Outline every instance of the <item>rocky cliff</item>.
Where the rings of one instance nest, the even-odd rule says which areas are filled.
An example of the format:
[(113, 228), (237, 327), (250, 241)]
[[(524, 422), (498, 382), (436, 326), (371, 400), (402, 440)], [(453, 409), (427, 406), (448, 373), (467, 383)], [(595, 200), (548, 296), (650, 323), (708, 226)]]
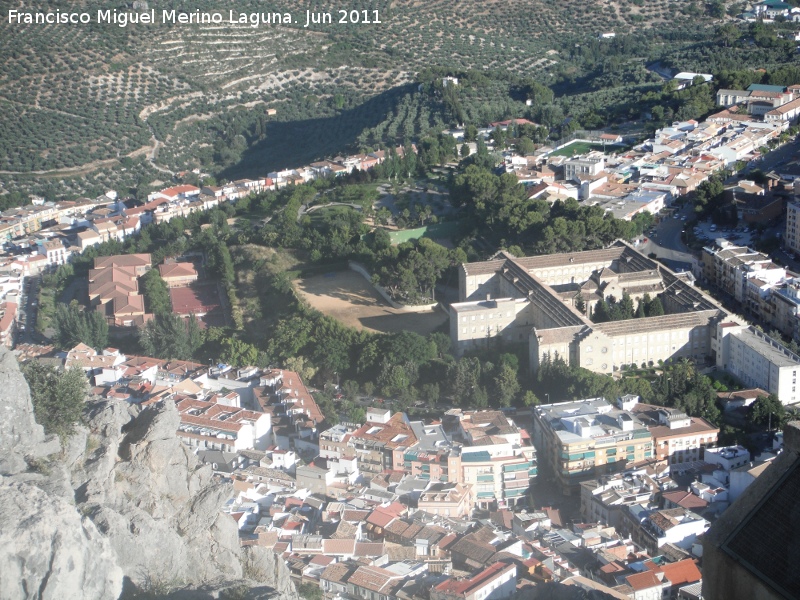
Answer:
[(219, 509), (231, 492), (229, 485), (213, 482), (210, 467), (200, 465), (194, 455), (175, 437), (180, 418), (173, 404), (142, 410), (119, 401), (87, 402), (86, 423), (62, 448), (58, 440), (46, 439), (41, 427), (35, 422), (28, 387), (12, 355), (3, 349), (0, 354), (0, 598), (106, 599), (143, 597), (216, 598), (223, 592), (245, 598), (299, 599), (284, 563), (273, 553), (260, 548), (240, 548), (236, 523)]

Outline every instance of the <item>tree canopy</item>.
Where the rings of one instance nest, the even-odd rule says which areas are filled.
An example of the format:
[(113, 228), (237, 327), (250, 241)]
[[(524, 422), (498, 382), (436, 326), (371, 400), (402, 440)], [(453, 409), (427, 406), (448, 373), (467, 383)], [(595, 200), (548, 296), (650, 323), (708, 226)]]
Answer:
[(90, 310), (85, 311), (74, 301), (68, 305), (60, 302), (56, 307), (53, 322), (53, 326), (55, 330), (54, 342), (59, 349), (68, 350), (81, 343), (85, 344), (99, 351), (108, 345), (108, 325), (103, 313)]
[(29, 385), (36, 421), (43, 426), (47, 434), (55, 434), (64, 439), (73, 433), (76, 425), (81, 421), (87, 387), (86, 375), (82, 369), (74, 368), (60, 371), (53, 367), (31, 360), (22, 366), (22, 371)]

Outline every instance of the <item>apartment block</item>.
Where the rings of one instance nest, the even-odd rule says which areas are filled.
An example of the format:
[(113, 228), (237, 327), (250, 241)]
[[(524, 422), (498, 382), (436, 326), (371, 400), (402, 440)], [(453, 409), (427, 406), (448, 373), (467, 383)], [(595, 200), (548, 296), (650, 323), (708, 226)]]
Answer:
[(784, 234), (784, 243), (787, 250), (796, 253), (800, 253), (800, 202), (794, 201), (787, 203), (787, 207), (786, 226)]
[(604, 524), (619, 529), (621, 524), (622, 515), (627, 506), (646, 504), (650, 502), (658, 490), (658, 486), (649, 476), (636, 474), (627, 475), (621, 473), (587, 481), (580, 483), (581, 493), (581, 514), (586, 521)]
[(726, 370), (739, 379), (745, 386), (762, 388), (772, 394), (776, 394), (783, 404), (795, 404), (800, 401), (800, 393), (797, 386), (797, 375), (800, 370), (800, 357), (758, 329), (731, 322), (719, 324), (717, 331), (717, 367)]
[(385, 470), (394, 468), (394, 450), (401, 450), (414, 445), (416, 441), (416, 437), (405, 414), (399, 412), (392, 415), (386, 409), (369, 408), (366, 415), (366, 424), (355, 431), (351, 435), (350, 442), (357, 452), (359, 468), (367, 477), (371, 474), (379, 474)]
[(534, 410), (534, 428), (533, 437), (541, 460), (547, 462), (562, 493), (569, 495), (579, 492), (581, 482), (623, 470), (627, 464), (650, 458), (654, 455), (653, 438), (642, 422), (630, 411), (617, 409), (603, 398), (592, 398), (574, 402), (567, 402), (538, 406)]
[(652, 435), (656, 458), (660, 460), (666, 460), (671, 464), (682, 464), (702, 460), (705, 450), (716, 445), (719, 433), (719, 429), (701, 417), (691, 417), (679, 410), (665, 407), (638, 403), (632, 405), (630, 409), (648, 429)]
[(746, 247), (736, 245), (724, 239), (718, 238), (713, 246), (703, 247), (703, 275), (704, 279), (739, 302), (744, 304), (753, 310), (758, 310), (757, 299), (748, 297), (748, 280), (755, 280), (761, 286), (765, 285), (772, 286), (776, 285), (787, 278), (787, 271), (779, 265), (775, 264), (769, 256)]

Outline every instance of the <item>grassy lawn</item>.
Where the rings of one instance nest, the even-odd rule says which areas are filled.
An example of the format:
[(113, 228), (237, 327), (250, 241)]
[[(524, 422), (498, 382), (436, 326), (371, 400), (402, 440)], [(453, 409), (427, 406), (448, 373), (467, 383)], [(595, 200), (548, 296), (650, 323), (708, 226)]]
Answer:
[[(587, 142), (578, 141), (569, 144), (558, 150), (551, 153), (549, 156), (571, 156), (585, 154), (593, 150), (603, 151), (605, 147), (601, 144), (595, 144)], [(610, 152), (618, 147), (612, 146), (607, 146)]]

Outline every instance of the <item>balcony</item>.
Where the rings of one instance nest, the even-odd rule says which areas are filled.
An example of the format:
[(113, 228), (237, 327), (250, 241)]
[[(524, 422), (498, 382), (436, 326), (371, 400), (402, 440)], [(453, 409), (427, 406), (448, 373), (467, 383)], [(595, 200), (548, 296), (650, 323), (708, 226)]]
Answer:
[(528, 479), (522, 479), (520, 480), (513, 480), (504, 482), (504, 489), (508, 490), (509, 489), (516, 489), (525, 488), (529, 487), (530, 483)]
[(477, 476), (477, 481), (480, 482), (493, 482), (495, 478), (494, 474), (482, 474)]
[(528, 469), (531, 463), (525, 462), (524, 463), (514, 464), (508, 464), (503, 466), (503, 472), (509, 472), (520, 471)]

